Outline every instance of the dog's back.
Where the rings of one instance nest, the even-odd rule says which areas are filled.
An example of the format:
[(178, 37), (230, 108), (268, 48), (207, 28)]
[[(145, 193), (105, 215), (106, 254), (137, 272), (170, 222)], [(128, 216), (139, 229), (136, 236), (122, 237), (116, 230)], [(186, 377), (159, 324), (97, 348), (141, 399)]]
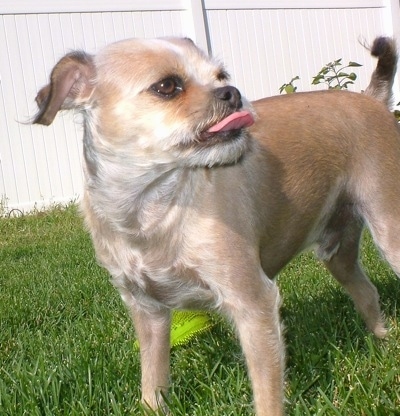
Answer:
[[(269, 277), (273, 276), (297, 253), (311, 244), (315, 244), (317, 254), (334, 276), (348, 291), (370, 330), (378, 337), (384, 337), (386, 332), (381, 315), (376, 288), (371, 284), (358, 263), (359, 242), (364, 224), (368, 226), (377, 244), (395, 272), (400, 276), (400, 229), (397, 222), (400, 217), (400, 130), (396, 120), (387, 108), (391, 95), (397, 60), (397, 51), (391, 39), (381, 38), (373, 43), (376, 47), (373, 51), (380, 51), (378, 65), (367, 91), (362, 95), (345, 91), (324, 91), (293, 94), (262, 99), (252, 103), (259, 119), (249, 130), (260, 144), (262, 156), (258, 163), (265, 163), (265, 177), (257, 181), (269, 184), (269, 188), (264, 188), (263, 200), (257, 208), (267, 227), (260, 232), (267, 237), (262, 240), (260, 253), (263, 267)], [(257, 164), (252, 160), (248, 165)]]

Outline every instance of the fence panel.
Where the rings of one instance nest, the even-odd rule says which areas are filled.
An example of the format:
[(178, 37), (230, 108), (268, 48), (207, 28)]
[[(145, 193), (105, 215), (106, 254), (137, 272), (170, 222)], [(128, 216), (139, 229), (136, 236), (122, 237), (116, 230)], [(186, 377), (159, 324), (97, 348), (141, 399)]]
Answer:
[(92, 53), (106, 44), (127, 37), (189, 36), (225, 63), (234, 83), (250, 99), (277, 94), (280, 86), (297, 75), (302, 79), (297, 83), (299, 90), (311, 90), (311, 79), (325, 63), (342, 57), (344, 62), (351, 60), (364, 64), (357, 72), (359, 76), (354, 90), (360, 90), (368, 84), (375, 62), (359, 41), (371, 42), (377, 35), (398, 35), (399, 0), (306, 0), (301, 2), (294, 0), (154, 0), (144, 5), (141, 0), (90, 1), (72, 0), (68, 2), (13, 0), (2, 0), (0, 7), (0, 45), (2, 53), (0, 64), (0, 206), (5, 203), (9, 208), (30, 209), (36, 204), (70, 200), (80, 195), (82, 190), (81, 145), (82, 130), (75, 115), (61, 114), (49, 128), (24, 124), (36, 111), (34, 99), (38, 88), (46, 83), (52, 67), (59, 58), (72, 49), (83, 49)]
[[(268, 7), (270, 2), (249, 2), (259, 4), (259, 9), (248, 10), (227, 8), (233, 2), (226, 2), (226, 9), (221, 0), (206, 2), (208, 26), (210, 30), (211, 47), (213, 54), (221, 57), (231, 72), (237, 86), (251, 99), (278, 94), (280, 86), (289, 81), (295, 76), (299, 76), (298, 89), (305, 91), (311, 89), (312, 76), (316, 75), (323, 65), (335, 59), (342, 58), (344, 63), (352, 60), (360, 63), (364, 66), (356, 71), (359, 77), (353, 89), (359, 91), (368, 84), (370, 75), (376, 63), (362, 43), (370, 44), (377, 35), (393, 35), (393, 30), (388, 21), (387, 7), (381, 2), (346, 2), (346, 4), (358, 3), (358, 7), (345, 7), (339, 2), (341, 7), (332, 9), (326, 8), (326, 2), (299, 2), (303, 8)], [(375, 7), (366, 7), (365, 4), (375, 4)]]

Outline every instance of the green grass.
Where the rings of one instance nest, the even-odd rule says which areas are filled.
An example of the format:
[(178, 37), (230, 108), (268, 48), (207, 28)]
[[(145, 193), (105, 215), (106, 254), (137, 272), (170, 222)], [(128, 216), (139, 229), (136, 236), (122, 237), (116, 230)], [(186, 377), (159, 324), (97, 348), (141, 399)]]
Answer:
[[(65, 209), (55, 208), (49, 212), (15, 218), (0, 218), (0, 415), (141, 415), (138, 399), (140, 372), (138, 356), (133, 347), (134, 339), (133, 328), (118, 294), (109, 282), (108, 274), (97, 265), (90, 240), (74, 205)], [(311, 255), (303, 255), (290, 264), (280, 276), (279, 283), (283, 297), (282, 316), (286, 326), (287, 360), (287, 415), (400, 415), (400, 378), (400, 335), (397, 301), (400, 297), (400, 282), (380, 259), (367, 235), (363, 247), (363, 261), (380, 292), (383, 306), (391, 331), (388, 340), (378, 341), (367, 333), (350, 300)], [(252, 415), (251, 392), (242, 355), (233, 331), (223, 319), (216, 318), (216, 327), (172, 352), (172, 387), (169, 399), (173, 415), (184, 416)]]

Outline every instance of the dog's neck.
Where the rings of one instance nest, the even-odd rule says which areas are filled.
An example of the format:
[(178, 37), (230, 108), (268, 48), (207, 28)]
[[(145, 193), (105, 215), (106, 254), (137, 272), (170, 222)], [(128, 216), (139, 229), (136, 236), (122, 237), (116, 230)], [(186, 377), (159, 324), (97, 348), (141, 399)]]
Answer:
[[(200, 172), (195, 169), (181, 167), (167, 158), (155, 160), (145, 160), (141, 157), (134, 154), (121, 154), (121, 152), (99, 151), (97, 144), (102, 141), (100, 136), (94, 137), (92, 133), (85, 128), (84, 143), (84, 150), (86, 185), (86, 192), (96, 213), (105, 220), (111, 223), (112, 227), (118, 231), (140, 237), (148, 238), (158, 232), (164, 232), (170, 227), (176, 227), (177, 222), (181, 220), (177, 214), (182, 207), (190, 204), (196, 188), (195, 183), (195, 176)], [(97, 146), (95, 152), (93, 146)]]

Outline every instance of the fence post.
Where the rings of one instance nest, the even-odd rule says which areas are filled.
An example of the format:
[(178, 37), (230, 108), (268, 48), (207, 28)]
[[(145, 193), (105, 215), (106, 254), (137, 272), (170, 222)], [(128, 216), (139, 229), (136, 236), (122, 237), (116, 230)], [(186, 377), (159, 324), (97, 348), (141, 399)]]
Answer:
[(186, 9), (188, 13), (189, 21), (185, 24), (187, 24), (187, 30), (189, 35), (196, 44), (202, 49), (206, 51), (211, 55), (211, 49), (209, 37), (209, 33), (206, 16), (204, 4), (204, 0), (186, 0)]

